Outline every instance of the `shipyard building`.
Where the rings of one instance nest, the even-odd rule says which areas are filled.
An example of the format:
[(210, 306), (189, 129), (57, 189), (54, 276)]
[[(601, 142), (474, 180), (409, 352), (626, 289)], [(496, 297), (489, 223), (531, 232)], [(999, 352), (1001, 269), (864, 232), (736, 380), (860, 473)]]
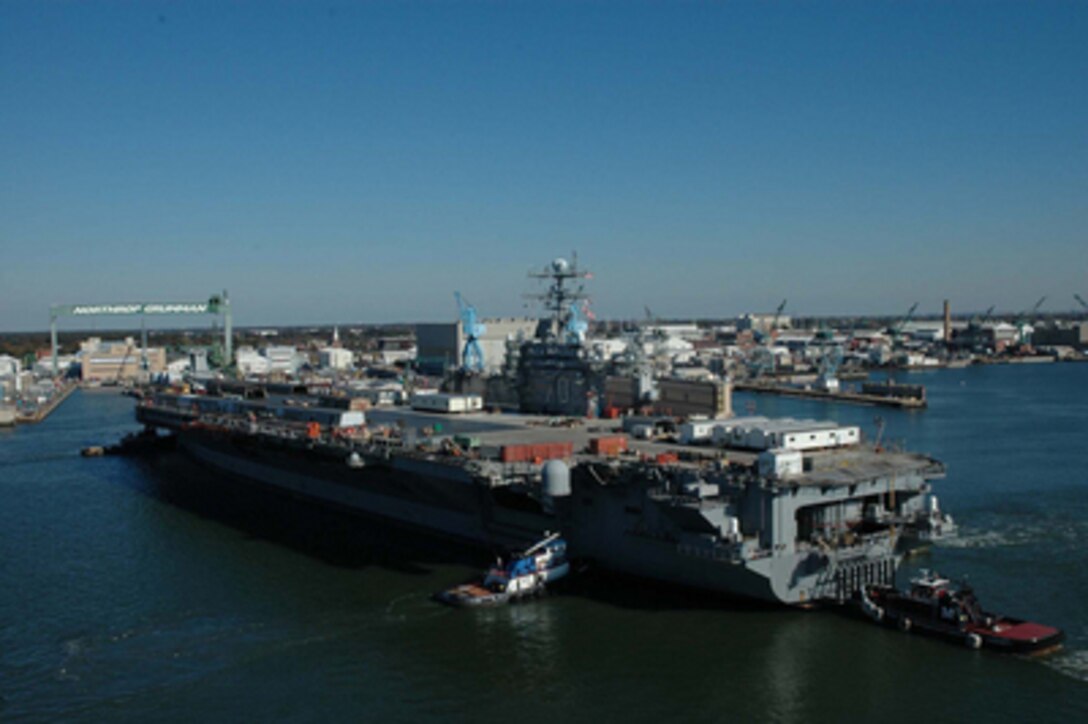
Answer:
[(166, 357), (165, 348), (159, 347), (141, 349), (139, 344), (131, 336), (122, 341), (104, 341), (95, 336), (81, 343), (81, 379), (85, 382), (120, 382), (135, 381), (141, 376), (143, 359), (147, 359), (147, 371), (154, 375), (166, 370)]
[[(462, 323), (458, 322), (426, 323), (416, 325), (417, 362), (420, 371), (426, 374), (441, 375), (448, 369), (460, 367), (463, 361), (462, 354), (467, 340)], [(482, 320), (486, 330), (478, 340), (483, 353), (485, 370), (492, 373), (497, 371), (505, 364), (508, 339), (529, 339), (534, 337), (539, 321), (529, 318), (499, 318)]]
[(1035, 328), (1032, 337), (1032, 343), (1038, 347), (1069, 347), (1081, 350), (1088, 349), (1088, 321), (1065, 325), (1042, 326)]

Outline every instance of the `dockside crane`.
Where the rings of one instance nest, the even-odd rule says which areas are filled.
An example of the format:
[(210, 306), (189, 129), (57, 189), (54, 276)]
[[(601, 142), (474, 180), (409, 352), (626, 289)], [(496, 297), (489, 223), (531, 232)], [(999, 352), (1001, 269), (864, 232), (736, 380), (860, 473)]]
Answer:
[(893, 342), (898, 340), (902, 333), (902, 331), (905, 326), (912, 318), (919, 304), (918, 302), (915, 302), (908, 310), (905, 315), (901, 318), (888, 330)]
[(784, 298), (777, 307), (766, 333), (757, 332), (755, 336), (757, 344), (749, 353), (747, 361), (750, 376), (757, 379), (769, 374), (774, 374), (777, 370), (777, 359), (773, 350), (774, 341), (777, 335), (777, 327), (788, 300)]
[(589, 317), (588, 306), (576, 303), (571, 303), (569, 307), (569, 314), (565, 330), (566, 343), (581, 345), (585, 342), (589, 327)]
[(1073, 295), (1075, 299), (1084, 310), (1088, 313), (1088, 303), (1078, 293), (1074, 293)]
[(815, 342), (820, 345), (821, 352), (817, 365), (818, 372), (817, 385), (820, 390), (837, 392), (840, 388), (839, 381), (837, 375), (843, 360), (843, 347), (834, 340), (834, 332), (821, 322), (820, 327), (815, 336)]
[(478, 339), (486, 332), (486, 325), (482, 324), (479, 320), (476, 308), (465, 300), (459, 292), (454, 292), (458, 307), (463, 331), (466, 339), (462, 352), (462, 361), (461, 368), (467, 372), (484, 372), (484, 354)]
[(1030, 344), (1030, 338), (1026, 331), (1028, 324), (1028, 319), (1034, 316), (1045, 301), (1047, 297), (1043, 296), (1037, 301), (1033, 307), (1020, 313), (1015, 323), (1017, 334), (1018, 343), (1022, 345)]
[(777, 326), (783, 311), (787, 303), (787, 299), (784, 298), (776, 309), (769, 329), (768, 336), (772, 341), (777, 335)]
[(981, 316), (977, 321), (977, 326), (982, 327), (986, 323), (991, 320), (995, 309), (997, 305), (991, 305)]

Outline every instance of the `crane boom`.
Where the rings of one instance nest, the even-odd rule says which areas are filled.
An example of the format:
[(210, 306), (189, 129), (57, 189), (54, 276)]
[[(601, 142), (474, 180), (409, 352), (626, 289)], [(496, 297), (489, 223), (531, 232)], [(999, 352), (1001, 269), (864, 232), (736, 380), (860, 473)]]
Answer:
[(458, 306), (465, 341), (462, 353), (462, 368), (466, 371), (482, 372), (485, 368), (484, 353), (478, 339), (486, 332), (486, 326), (479, 321), (476, 308), (462, 297), (460, 293), (455, 291), (454, 295)]

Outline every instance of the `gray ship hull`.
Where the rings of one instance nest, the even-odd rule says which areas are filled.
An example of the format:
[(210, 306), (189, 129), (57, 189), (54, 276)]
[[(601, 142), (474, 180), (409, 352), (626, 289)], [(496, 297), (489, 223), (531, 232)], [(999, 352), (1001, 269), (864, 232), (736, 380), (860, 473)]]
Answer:
[(395, 459), (384, 465), (369, 465), (360, 469), (349, 467), (344, 461), (298, 450), (278, 450), (254, 446), (237, 447), (237, 441), (198, 432), (181, 432), (178, 441), (179, 448), (187, 457), (217, 473), (333, 508), (383, 519), (406, 527), (490, 550), (496, 547), (517, 547), (536, 540), (555, 523), (549, 515), (506, 507), (498, 502), (493, 491), (480, 485), (463, 470), (406, 459)]

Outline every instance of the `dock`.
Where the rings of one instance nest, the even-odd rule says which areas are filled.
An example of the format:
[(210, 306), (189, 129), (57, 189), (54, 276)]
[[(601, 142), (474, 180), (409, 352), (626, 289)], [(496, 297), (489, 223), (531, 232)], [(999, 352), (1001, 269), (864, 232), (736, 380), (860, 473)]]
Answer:
[(801, 398), (853, 404), (893, 407), (904, 409), (924, 409), (927, 405), (926, 400), (912, 397), (898, 397), (847, 391), (829, 391), (802, 388), (793, 386), (773, 383), (735, 382), (734, 390)]
[(29, 412), (25, 412), (21, 410), (16, 412), (15, 421), (18, 424), (34, 424), (42, 422), (44, 420), (77, 389), (78, 385), (70, 382), (44, 404)]

